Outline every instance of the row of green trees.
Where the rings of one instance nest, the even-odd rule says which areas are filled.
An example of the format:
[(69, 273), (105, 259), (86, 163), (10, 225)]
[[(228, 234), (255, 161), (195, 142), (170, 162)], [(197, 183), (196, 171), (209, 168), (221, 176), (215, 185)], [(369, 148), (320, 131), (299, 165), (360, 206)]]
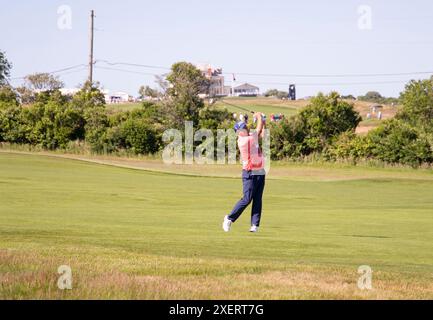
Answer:
[[(144, 102), (141, 108), (127, 112), (110, 113), (106, 109), (103, 95), (95, 84), (86, 83), (78, 93), (71, 97), (62, 95), (55, 87), (35, 94), (32, 104), (23, 104), (21, 95), (7, 83), (10, 65), (1, 55), (0, 60), (6, 63), (0, 73), (0, 142), (35, 145), (49, 149), (66, 149), (73, 145), (88, 145), (93, 152), (104, 153), (124, 151), (137, 154), (157, 153), (163, 148), (162, 135), (166, 129), (173, 128), (183, 131), (184, 121), (193, 121), (195, 128), (206, 128), (214, 130), (231, 128), (235, 122), (228, 112), (206, 104), (198, 96), (208, 84), (207, 79), (191, 64), (185, 62), (175, 63), (166, 78), (168, 84), (157, 102)], [(330, 161), (349, 160), (355, 162), (370, 160), (416, 166), (433, 163), (433, 80), (411, 81), (406, 87), (400, 98), (402, 108), (394, 119), (383, 121), (379, 127), (370, 131), (367, 135), (356, 135), (355, 130), (362, 119), (353, 106), (334, 92), (327, 95), (320, 94), (311, 99), (310, 104), (295, 115), (275, 123), (269, 123), (271, 131), (271, 158), (276, 159), (302, 159), (306, 157), (317, 156)]]
[(398, 98), (390, 97), (386, 97), (382, 96), (379, 92), (375, 91), (370, 91), (363, 95), (359, 96), (358, 95), (357, 100), (369, 102), (372, 102), (380, 104), (393, 104), (395, 105), (400, 103), (400, 101)]
[[(396, 105), (400, 103), (399, 98), (391, 97), (386, 97), (382, 96), (379, 92), (375, 91), (370, 91), (363, 95), (356, 97), (350, 94), (348, 95), (341, 96), (342, 99), (349, 100), (356, 100), (369, 102), (381, 104), (387, 104), (391, 105), (392, 104)], [(276, 89), (268, 89), (264, 94), (265, 97), (275, 97), (281, 99), (287, 98), (289, 92), (283, 91)]]
[(32, 92), (32, 101), (29, 105), (27, 100), (23, 103), (22, 94), (4, 82), (0, 87), (0, 142), (4, 142), (33, 145), (48, 149), (66, 149), (77, 144), (86, 145), (94, 152), (100, 153), (123, 152), (138, 154), (149, 154), (159, 152), (162, 148), (162, 134), (168, 128), (183, 129), (185, 121), (192, 121), (195, 125), (215, 130), (222, 127), (229, 128), (232, 124), (231, 116), (227, 111), (206, 107), (203, 100), (197, 96), (208, 85), (208, 81), (194, 65), (184, 62), (173, 64), (171, 71), (166, 78), (170, 85), (164, 93), (164, 98), (157, 102), (144, 102), (141, 108), (131, 111), (111, 113), (106, 110), (104, 97), (96, 84), (86, 83), (80, 91), (71, 97), (62, 95), (57, 87), (48, 88), (38, 93)]
[(19, 103), (15, 92), (9, 87), (4, 87), (0, 89), (0, 141), (36, 145), (49, 149), (66, 148), (70, 141), (83, 140), (85, 137), (85, 133), (95, 116), (104, 106), (103, 101), (95, 99), (87, 100), (91, 96), (97, 97), (98, 93), (97, 89), (87, 85), (79, 93), (72, 98), (63, 95), (57, 90), (37, 94), (35, 101), (32, 105), (26, 106)]
[(64, 96), (57, 90), (37, 94), (35, 102), (30, 105), (21, 105), (10, 91), (6, 100), (6, 95), (1, 93), (7, 89), (0, 89), (0, 99), (4, 99), (0, 104), (0, 141), (18, 144), (26, 144), (38, 146), (48, 149), (68, 149), (72, 144), (83, 143), (88, 145), (93, 152), (102, 153), (113, 152), (125, 150), (137, 154), (156, 153), (161, 147), (162, 122), (159, 118), (156, 106), (150, 103), (145, 103), (142, 108), (130, 112), (108, 113), (105, 107), (104, 97), (98, 88), (87, 83), (84, 88), (72, 97)]
[(353, 105), (343, 101), (337, 93), (334, 92), (326, 96), (322, 94), (312, 98), (310, 105), (304, 108), (297, 114), (291, 117), (276, 123), (271, 123), (271, 155), (273, 159), (292, 158), (299, 158), (314, 154), (319, 154), (326, 150), (332, 143), (333, 139), (342, 133), (347, 132), (353, 132), (361, 120), (359, 113), (353, 107)]
[(354, 110), (352, 105), (341, 99), (337, 93), (332, 93), (327, 96), (320, 94), (311, 100), (311, 104), (292, 117), (272, 125), (271, 153), (273, 158), (277, 159), (288, 158), (300, 158), (317, 155), (328, 161), (347, 160), (356, 163), (362, 161), (371, 160), (394, 164), (403, 164), (415, 167), (425, 164), (433, 164), (433, 78), (428, 80), (412, 81), (407, 85), (400, 97), (402, 105), (395, 118), (383, 121), (378, 127), (370, 131), (365, 135), (355, 135), (355, 130), (361, 119), (358, 113)]
[(368, 134), (364, 136), (355, 135), (350, 132), (336, 138), (329, 150), (328, 154), (331, 159), (348, 158), (358, 162), (361, 159), (377, 159), (389, 163), (397, 163), (414, 166), (418, 166), (424, 163), (432, 164), (433, 160), (433, 78), (424, 80), (412, 81), (406, 85), (405, 89), (400, 96), (402, 107), (398, 112), (395, 118), (385, 121), (377, 128), (368, 132)]

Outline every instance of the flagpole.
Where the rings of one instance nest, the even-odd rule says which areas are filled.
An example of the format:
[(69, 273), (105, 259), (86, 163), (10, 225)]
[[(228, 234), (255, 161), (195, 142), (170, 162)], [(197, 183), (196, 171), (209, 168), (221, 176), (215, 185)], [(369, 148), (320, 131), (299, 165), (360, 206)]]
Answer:
[(231, 96), (234, 97), (235, 95), (234, 89), (235, 87), (235, 80), (236, 82), (235, 76), (236, 75), (232, 74), (232, 91)]

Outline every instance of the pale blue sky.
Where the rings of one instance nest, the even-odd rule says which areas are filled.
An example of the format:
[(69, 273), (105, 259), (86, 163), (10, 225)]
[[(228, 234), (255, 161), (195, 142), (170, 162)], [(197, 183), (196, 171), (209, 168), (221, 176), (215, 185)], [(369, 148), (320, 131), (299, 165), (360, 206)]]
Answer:
[[(113, 1), (53, 1), (1, 1), (0, 20), (0, 48), (13, 64), (12, 77), (20, 77), (30, 73), (52, 71), (88, 62), (88, 18), (90, 9), (95, 9), (95, 59), (168, 67), (174, 62), (183, 60), (195, 63), (207, 62), (236, 74), (237, 83), (248, 82), (258, 85), (263, 90), (273, 87), (287, 90), (288, 83), (296, 83), (299, 97), (336, 90), (342, 93), (360, 95), (369, 90), (377, 90), (388, 96), (397, 96), (404, 87), (404, 82), (412, 78), (426, 78), (430, 75), (410, 75), (382, 77), (290, 77), (241, 75), (241, 73), (315, 75), (400, 73), (433, 71), (433, 1), (423, 0), (402, 1), (380, 0), (285, 1), (281, 0), (217, 1), (192, 0), (176, 1), (137, 1), (133, 0)], [(140, 84), (155, 86), (153, 75), (124, 72), (95, 68), (94, 76), (106, 89), (126, 91), (136, 96)], [(362, 30), (358, 28), (359, 15), (356, 8), (361, 5), (369, 5), (372, 10), (372, 30)], [(72, 30), (58, 29), (59, 5), (69, 5), (72, 11)], [(68, 87), (74, 87), (85, 80), (88, 71), (84, 70), (59, 75)], [(123, 69), (143, 73), (163, 73), (164, 70), (117, 65), (112, 67), (101, 62), (95, 66)], [(21, 80), (15, 79), (12, 84), (19, 84)]]

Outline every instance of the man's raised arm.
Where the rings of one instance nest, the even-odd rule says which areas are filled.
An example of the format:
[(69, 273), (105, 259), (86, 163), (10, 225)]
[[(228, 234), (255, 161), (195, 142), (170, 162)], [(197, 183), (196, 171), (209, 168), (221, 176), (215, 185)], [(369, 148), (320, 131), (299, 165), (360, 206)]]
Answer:
[(256, 130), (258, 137), (262, 137), (264, 132), (263, 130), (265, 125), (263, 121), (262, 113), (260, 112), (255, 112), (253, 116), (256, 120), (257, 121), (257, 125)]

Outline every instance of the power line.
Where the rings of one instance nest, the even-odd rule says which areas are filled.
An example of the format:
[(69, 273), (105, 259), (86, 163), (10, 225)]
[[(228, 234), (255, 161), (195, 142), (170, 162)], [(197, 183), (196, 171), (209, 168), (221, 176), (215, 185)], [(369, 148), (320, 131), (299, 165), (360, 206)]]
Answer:
[(171, 70), (171, 68), (160, 66), (149, 65), (133, 63), (121, 62), (111, 62), (107, 60), (99, 59), (95, 61), (95, 63), (102, 62), (111, 65), (121, 65), (137, 67), (149, 68), (156, 69)]
[(66, 71), (80, 67), (86, 67), (86, 65), (84, 64), (77, 64), (79, 65), (75, 65), (73, 66), (67, 67), (53, 71), (47, 73), (51, 74), (59, 73), (65, 71)]
[[(372, 85), (391, 84), (395, 84), (406, 83), (408, 80), (401, 80), (397, 81), (383, 81), (361, 82), (346, 82), (324, 83), (296, 83), (297, 86), (335, 86), (339, 85), (340, 86), (363, 85)], [(116, 71), (134, 74), (143, 75), (151, 75), (155, 76), (158, 74), (129, 70), (117, 68), (97, 66), (96, 64), (95, 68), (100, 69)], [(255, 84), (270, 85), (287, 85), (287, 82), (258, 82), (254, 81)]]
[[(226, 75), (231, 75), (233, 74), (238, 75), (253, 76), (276, 77), (302, 77), (321, 78), (328, 77), (326, 78), (351, 77), (382, 77), (399, 76), (418, 75), (429, 74), (433, 74), (433, 71), (418, 71), (410, 72), (388, 73), (373, 73), (343, 74), (294, 74), (272, 73), (254, 73), (236, 72), (230, 71), (232, 72), (222, 72)], [(102, 62), (106, 63), (110, 65), (121, 65), (137, 67), (149, 68), (158, 69), (171, 70), (171, 68), (167, 67), (134, 63), (122, 62), (111, 62), (107, 60), (97, 60), (94, 62)]]
[[(340, 86), (361, 85), (373, 85), (390, 84), (394, 84), (407, 83), (407, 80), (400, 80), (398, 81), (383, 81), (361, 82), (339, 82), (331, 83), (300, 83), (296, 82), (296, 86)], [(255, 84), (270, 85), (286, 85), (289, 83), (285, 82), (254, 82)]]
[[(65, 71), (73, 70), (74, 69), (81, 68), (81, 69), (76, 71), (81, 71), (82, 68), (83, 67), (87, 67), (87, 65), (85, 64), (78, 64), (80, 65), (76, 65), (67, 67), (60, 69), (55, 70), (50, 72), (42, 72), (44, 73), (53, 75), (54, 74), (60, 74)], [(23, 77), (15, 77), (9, 79), (11, 80), (22, 80), (26, 78), (26, 76), (21, 76)], [(68, 72), (67, 74), (69, 74)]]
[[(312, 75), (302, 74), (304, 75), (288, 74), (241, 73), (233, 73), (225, 72), (222, 74), (253, 76), (296, 77), (316, 77), (320, 78), (345, 77), (368, 77), (391, 76), (400, 76), (428, 74), (433, 74), (433, 72), (415, 72), (399, 73), (365, 74), (356, 74)], [(93, 62), (94, 68), (105, 70), (115, 71), (133, 74), (157, 76), (158, 74), (154, 73), (131, 70), (96, 65), (102, 63), (114, 66), (115, 65), (119, 65), (142, 68), (146, 68), (166, 70), (170, 70), (170, 68), (161, 66), (122, 62), (113, 62), (106, 60), (98, 59)], [(307, 83), (301, 83), (291, 80), (292, 82), (296, 82), (296, 86), (341, 86), (364, 85), (372, 85), (395, 84), (406, 83), (407, 80), (359, 82), (341, 82)], [(80, 71), (84, 68), (88, 68), (88, 65), (84, 64), (79, 64), (77, 65), (70, 66), (45, 73), (64, 75)], [(249, 81), (262, 85), (287, 85), (287, 82), (273, 82), (251, 81), (251, 78)], [(26, 77), (14, 77), (9, 80), (22, 80)], [(73, 72), (63, 73), (66, 71), (71, 71)], [(242, 81), (248, 81), (248, 79), (246, 79)]]
[(154, 73), (138, 72), (140, 71), (127, 70), (118, 68), (106, 67), (94, 65), (96, 66), (94, 67), (98, 69), (109, 70), (122, 72), (129, 73), (143, 75), (151, 75), (155, 76), (158, 75)]
[(78, 69), (63, 73), (59, 74), (59, 76), (63, 76), (74, 73), (82, 71), (87, 70), (88, 67), (87, 66), (83, 66), (83, 67)]
[(272, 74), (256, 73), (224, 72), (223, 74), (231, 75), (233, 74), (237, 75), (254, 76), (278, 77), (297, 77), (302, 78), (300, 77), (321, 78), (329, 78), (348, 77), (346, 78), (355, 77), (378, 77), (399, 76), (416, 75), (429, 74), (433, 74), (433, 71), (428, 71), (422, 72), (418, 71), (416, 72), (394, 73), (387, 73), (365, 74)]

